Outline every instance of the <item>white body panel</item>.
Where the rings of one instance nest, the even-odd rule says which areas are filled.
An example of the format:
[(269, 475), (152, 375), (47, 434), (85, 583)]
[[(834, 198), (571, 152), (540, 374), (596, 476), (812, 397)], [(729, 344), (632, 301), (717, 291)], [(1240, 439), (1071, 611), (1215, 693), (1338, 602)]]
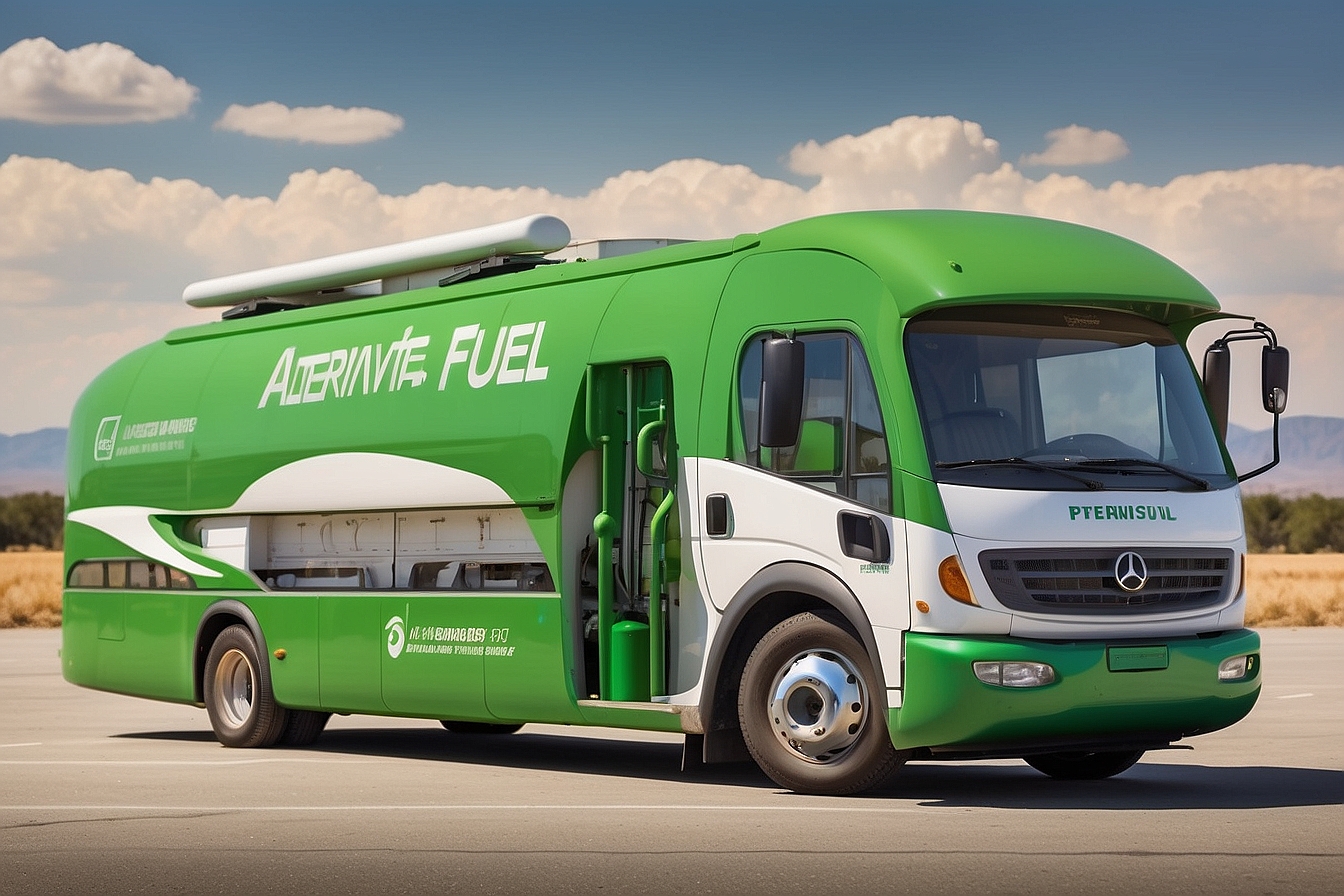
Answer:
[[(918, 614), (914, 624), (917, 630), (953, 633), (1002, 634), (1028, 638), (1095, 638), (1176, 637), (1240, 627), (1244, 613), (1244, 592), (1240, 588), (1219, 605), (1183, 611), (1136, 614), (1063, 614), (1029, 613), (1005, 607), (996, 600), (977, 559), (981, 552), (994, 549), (1112, 547), (1118, 550), (1179, 547), (1220, 548), (1233, 551), (1236, 567), (1243, 563), (1245, 547), (1239, 491), (1235, 488), (1209, 492), (1133, 491), (1062, 492), (983, 488), (942, 484), (939, 489), (953, 535), (911, 532), (912, 580), (918, 567), (935, 569), (953, 543), (979, 608), (954, 603), (937, 588), (936, 577), (914, 589), (917, 597), (929, 590), (930, 614)], [(916, 563), (916, 546), (930, 552)], [(1242, 570), (1234, 567), (1229, 574), (1239, 582)]]
[[(878, 646), (887, 688), (899, 688), (902, 669), (901, 635), (910, 625), (910, 595), (906, 573), (906, 540), (904, 523), (840, 497), (740, 464), (705, 458), (698, 459), (699, 506), (707, 496), (720, 493), (728, 495), (732, 524), (727, 538), (705, 537), (700, 519), (692, 540), (703, 586), (716, 610), (724, 611), (737, 593), (756, 573), (778, 562), (791, 561), (814, 565), (834, 575), (857, 597), (867, 614)], [(870, 564), (844, 555), (840, 545), (837, 516), (841, 510), (873, 514), (887, 526), (892, 548), (891, 564)], [(892, 705), (899, 705), (898, 695), (891, 694)]]
[[(1242, 533), (1240, 494), (1236, 488), (1207, 492), (1139, 491), (1034, 491), (942, 484), (938, 487), (953, 534), (978, 539), (1012, 541), (1042, 545), (1095, 544), (1125, 545), (1129, 543), (1223, 545), (1236, 540)], [(1143, 513), (1127, 519), (1119, 518), (1122, 509), (1143, 507)], [(1107, 518), (1106, 508), (1116, 508), (1115, 517)], [(1101, 519), (1094, 519), (1098, 507), (1102, 508)]]

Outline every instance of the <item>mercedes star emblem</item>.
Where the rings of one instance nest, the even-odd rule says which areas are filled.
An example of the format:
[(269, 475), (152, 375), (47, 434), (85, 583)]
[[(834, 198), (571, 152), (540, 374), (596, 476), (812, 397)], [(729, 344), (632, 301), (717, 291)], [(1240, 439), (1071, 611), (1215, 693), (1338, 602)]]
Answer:
[(1117, 558), (1114, 569), (1115, 577), (1120, 588), (1128, 592), (1136, 592), (1142, 589), (1148, 580), (1148, 571), (1146, 563), (1142, 557), (1135, 551), (1126, 551)]

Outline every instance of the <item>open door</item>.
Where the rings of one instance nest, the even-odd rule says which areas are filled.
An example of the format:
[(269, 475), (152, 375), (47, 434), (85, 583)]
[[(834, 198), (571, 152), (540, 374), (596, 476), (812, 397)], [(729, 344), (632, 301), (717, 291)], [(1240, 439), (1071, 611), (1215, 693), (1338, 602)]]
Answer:
[(593, 522), (594, 547), (585, 565), (596, 585), (596, 610), (584, 628), (593, 634), (585, 640), (585, 649), (590, 652), (588, 693), (604, 701), (645, 702), (667, 691), (667, 613), (671, 589), (681, 574), (677, 563), (678, 525), (675, 511), (677, 462), (673, 427), (671, 370), (664, 362), (654, 361), (591, 366), (588, 379), (587, 436), (600, 455), (599, 510)]

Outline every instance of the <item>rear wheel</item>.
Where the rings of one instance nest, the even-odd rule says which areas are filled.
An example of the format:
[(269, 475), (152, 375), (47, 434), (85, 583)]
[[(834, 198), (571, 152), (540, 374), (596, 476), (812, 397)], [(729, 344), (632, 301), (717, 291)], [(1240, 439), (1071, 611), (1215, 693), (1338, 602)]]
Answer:
[(204, 672), (204, 698), (211, 724), (219, 743), (232, 747), (264, 747), (275, 743), (285, 729), (286, 711), (275, 702), (270, 683), (269, 670), (260, 660), (256, 644), (249, 630), (243, 624), (225, 628), (214, 641), (207, 656)]
[(739, 696), (739, 721), (749, 751), (763, 771), (781, 786), (802, 793), (848, 795), (876, 786), (890, 777), (909, 756), (894, 749), (889, 735), (878, 683), (868, 652), (851, 634), (811, 613), (801, 613), (778, 624), (761, 638), (745, 664)]
[(286, 746), (306, 746), (315, 742), (324, 729), (332, 713), (306, 710), (285, 709), (286, 721), (277, 743)]
[(523, 727), (523, 723), (493, 723), (447, 720), (441, 720), (442, 726), (449, 731), (458, 734), (490, 734), (505, 735), (515, 733)]
[(1062, 752), (1023, 757), (1025, 761), (1035, 769), (1054, 778), (1068, 780), (1096, 780), (1112, 777), (1132, 767), (1142, 756), (1144, 751), (1092, 752)]

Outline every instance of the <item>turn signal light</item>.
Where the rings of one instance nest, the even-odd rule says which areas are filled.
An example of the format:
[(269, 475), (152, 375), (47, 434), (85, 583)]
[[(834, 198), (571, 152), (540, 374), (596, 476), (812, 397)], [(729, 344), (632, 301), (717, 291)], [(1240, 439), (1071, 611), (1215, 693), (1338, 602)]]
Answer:
[(938, 577), (941, 586), (946, 593), (955, 600), (973, 606), (979, 606), (971, 593), (969, 584), (956, 556), (952, 555), (945, 558), (940, 564), (938, 570)]

